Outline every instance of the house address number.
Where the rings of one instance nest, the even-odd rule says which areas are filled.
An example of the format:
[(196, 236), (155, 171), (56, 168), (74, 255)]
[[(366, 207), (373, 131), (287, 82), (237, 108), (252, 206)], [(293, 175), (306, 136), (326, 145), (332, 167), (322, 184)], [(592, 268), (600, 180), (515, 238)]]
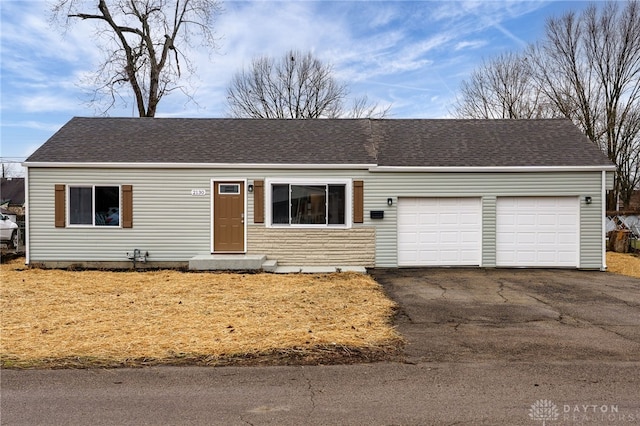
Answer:
[(192, 189), (191, 191), (191, 195), (194, 196), (206, 196), (206, 190), (204, 189)]

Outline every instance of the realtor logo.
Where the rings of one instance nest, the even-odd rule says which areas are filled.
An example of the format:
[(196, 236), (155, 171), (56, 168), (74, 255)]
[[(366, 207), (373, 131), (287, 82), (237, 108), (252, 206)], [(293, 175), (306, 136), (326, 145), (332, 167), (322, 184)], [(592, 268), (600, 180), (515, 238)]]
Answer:
[(542, 425), (545, 426), (547, 421), (553, 421), (559, 419), (559, 412), (556, 405), (552, 401), (544, 399), (545, 400), (539, 400), (532, 404), (529, 413), (530, 418), (536, 421), (542, 421)]

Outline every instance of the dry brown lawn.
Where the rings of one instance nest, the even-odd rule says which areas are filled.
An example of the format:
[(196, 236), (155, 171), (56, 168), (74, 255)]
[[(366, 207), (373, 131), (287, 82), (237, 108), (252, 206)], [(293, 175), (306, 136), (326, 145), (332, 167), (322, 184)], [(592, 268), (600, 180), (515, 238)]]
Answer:
[[(177, 271), (125, 272), (48, 270), (25, 267), (21, 258), (0, 265), (0, 355), (2, 368), (126, 366), (166, 364), (195, 364), (204, 365), (360, 362), (395, 358), (404, 341), (391, 324), (396, 305), (385, 296), (380, 286), (367, 275), (347, 273), (318, 275), (233, 274), (229, 273), (186, 273)], [(640, 256), (607, 252), (608, 271), (640, 278)]]
[(607, 252), (607, 271), (630, 276), (640, 278), (640, 258), (636, 255), (611, 252)]
[(396, 305), (385, 296), (380, 286), (367, 275), (351, 273), (316, 275), (237, 274), (225, 273), (189, 273), (167, 270), (148, 272), (65, 271), (25, 268), (21, 258), (1, 265), (0, 313), (1, 317), (0, 354), (4, 368), (49, 367), (127, 366), (162, 364), (189, 364), (212, 365), (276, 363), (360, 362), (364, 360), (390, 359), (398, 354), (403, 340), (391, 324)]

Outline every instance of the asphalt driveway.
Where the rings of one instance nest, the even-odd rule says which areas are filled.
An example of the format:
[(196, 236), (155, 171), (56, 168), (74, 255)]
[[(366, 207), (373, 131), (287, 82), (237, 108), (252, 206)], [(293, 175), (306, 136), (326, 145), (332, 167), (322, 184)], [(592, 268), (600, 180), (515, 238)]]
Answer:
[(429, 268), (425, 269), (375, 269), (371, 274), (384, 286), (389, 296), (398, 302), (401, 308), (396, 319), (396, 325), (407, 340), (406, 355), (408, 362), (451, 361), (455, 362), (499, 360), (504, 361), (557, 361), (580, 360), (615, 361), (640, 361), (640, 280), (610, 273), (566, 270)]

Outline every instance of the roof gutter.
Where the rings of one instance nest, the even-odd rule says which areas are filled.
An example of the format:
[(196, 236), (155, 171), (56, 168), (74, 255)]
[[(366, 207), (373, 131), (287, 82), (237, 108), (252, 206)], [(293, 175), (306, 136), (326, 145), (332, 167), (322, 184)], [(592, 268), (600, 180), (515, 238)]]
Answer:
[(423, 166), (379, 166), (375, 164), (305, 164), (301, 163), (289, 164), (267, 163), (164, 163), (124, 162), (24, 162), (23, 166), (27, 168), (31, 167), (48, 168), (103, 168), (108, 169), (121, 168), (154, 169), (158, 168), (167, 169), (259, 169), (308, 169), (321, 170), (352, 169), (368, 170), (372, 172), (419, 172), (424, 173), (431, 172), (435, 173), (504, 172), (557, 172), (616, 171), (615, 165), (584, 166)]
[(616, 167), (613, 165), (608, 166), (604, 165), (597, 166), (592, 166), (467, 166), (445, 166), (423, 167), (385, 166), (376, 166), (369, 168), (369, 172), (418, 172), (425, 173), (429, 172), (438, 173), (467, 173), (472, 172), (477, 173), (488, 172), (518, 172), (522, 173), (533, 172), (560, 172), (615, 171)]
[(54, 168), (97, 168), (114, 169), (114, 168), (149, 169), (245, 169), (249, 168), (254, 169), (313, 169), (317, 170), (322, 169), (355, 169), (370, 170), (376, 164), (302, 164), (252, 163), (147, 163), (143, 162), (139, 163), (135, 162), (85, 162), (81, 163), (75, 162), (24, 162), (23, 167)]

